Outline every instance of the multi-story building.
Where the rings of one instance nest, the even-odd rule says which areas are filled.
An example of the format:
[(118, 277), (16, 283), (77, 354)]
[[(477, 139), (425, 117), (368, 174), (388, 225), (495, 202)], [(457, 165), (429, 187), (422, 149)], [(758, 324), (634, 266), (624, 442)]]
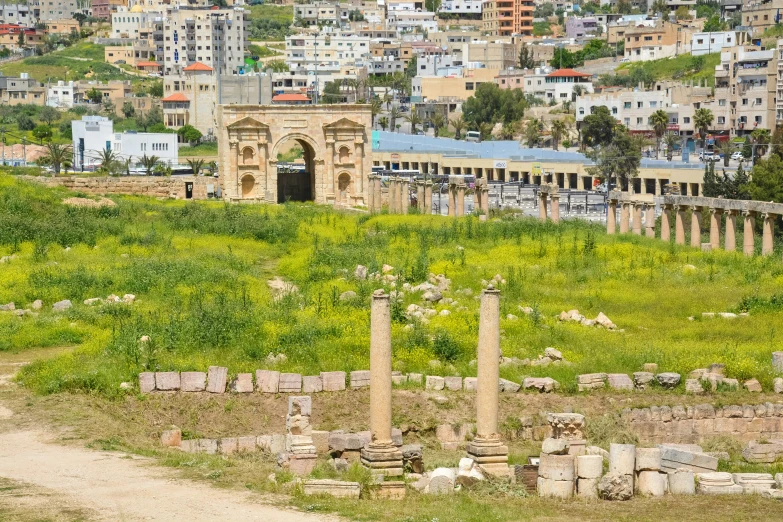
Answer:
[(164, 76), (164, 96), (162, 100), (164, 123), (168, 128), (177, 128), (187, 125), (192, 125), (205, 135), (214, 135), (216, 110), (218, 103), (218, 87), (220, 91), (220, 102), (224, 104), (267, 104), (271, 103), (273, 93), (271, 76), (266, 74), (221, 75), (219, 87), (214, 69), (205, 64), (198, 62), (182, 69), (182, 74)]
[(483, 31), (492, 36), (532, 35), (533, 21), (533, 13), (535, 6), (533, 0), (488, 0), (484, 3), (482, 16), (483, 22)]
[(286, 37), (286, 62), (292, 71), (303, 69), (310, 73), (331, 71), (338, 70), (346, 66), (353, 66), (359, 61), (369, 61), (371, 57), (370, 38), (348, 33), (334, 32), (317, 35), (309, 35), (303, 34)]
[(18, 24), (26, 26), (33, 26), (37, 20), (33, 15), (33, 10), (29, 5), (23, 4), (6, 4), (3, 2), (0, 6), (0, 23), (13, 24)]
[(398, 34), (414, 32), (432, 32), (437, 31), (438, 25), (435, 17), (435, 13), (427, 11), (398, 10), (388, 12), (387, 23), (389, 27), (395, 29)]
[(132, 132), (114, 133), (112, 119), (100, 116), (83, 116), (81, 120), (72, 120), (73, 170), (82, 170), (100, 165), (100, 152), (107, 149), (115, 152), (122, 159), (130, 159), (132, 163), (136, 163), (144, 155), (158, 157), (160, 163), (172, 165), (178, 163), (178, 150), (177, 135), (172, 133), (154, 133)]
[(116, 12), (112, 13), (111, 18), (112, 26), (111, 35), (113, 39), (128, 38), (136, 40), (148, 40), (152, 39), (156, 28), (156, 21), (161, 22), (163, 17), (163, 12), (143, 11), (141, 6), (137, 5), (129, 9), (125, 7), (119, 7)]
[(28, 73), (21, 73), (19, 77), (10, 77), (0, 76), (0, 105), (23, 105), (30, 104), (44, 106), (46, 99), (46, 87), (39, 82), (29, 77)]
[(454, 75), (445, 77), (435, 76), (423, 77), (417, 76), (412, 79), (412, 87), (411, 102), (437, 101), (442, 99), (463, 101), (475, 94), (475, 90), (483, 83), (493, 83), (499, 71), (485, 68), (473, 69), (462, 68), (462, 75)]
[(198, 61), (219, 70), (221, 74), (238, 74), (244, 66), (244, 57), (247, 46), (247, 39), (249, 22), (246, 11), (240, 7), (219, 9), (203, 7), (175, 6), (166, 9), (164, 19), (160, 25), (161, 29), (159, 46), (163, 48), (164, 66), (164, 74), (180, 74), (184, 68)]
[(104, 49), (104, 61), (115, 64), (123, 62), (134, 67), (141, 62), (153, 62), (159, 58), (155, 47), (151, 46), (147, 40), (139, 40), (130, 45), (107, 45)]
[[(43, 40), (46, 35), (45, 31), (23, 26), (16, 24), (0, 24), (0, 47), (4, 47), (14, 52), (19, 51), (26, 47), (31, 47), (43, 45)], [(24, 35), (20, 44), (20, 33)]]
[(691, 47), (691, 55), (696, 56), (720, 52), (724, 48), (733, 47), (744, 42), (744, 33), (729, 31), (724, 32), (701, 32), (693, 33)]
[(690, 52), (692, 36), (696, 29), (663, 21), (651, 27), (641, 26), (627, 29), (625, 33), (625, 57), (631, 61), (645, 61), (677, 56), (679, 54)]
[(480, 17), (482, 13), (483, 0), (444, 0), (440, 7), (439, 11), (443, 13), (466, 15), (476, 15)]
[(65, 109), (71, 108), (77, 105), (86, 105), (97, 103), (90, 99), (88, 93), (94, 90), (101, 94), (101, 103), (110, 103), (116, 108), (124, 103), (125, 99), (132, 96), (131, 81), (111, 80), (105, 83), (85, 80), (65, 82), (60, 81), (55, 84), (47, 86), (47, 98), (46, 102), (48, 106)]
[(775, 49), (763, 50), (755, 46), (744, 46), (740, 45), (721, 51), (721, 63), (715, 67), (715, 101), (710, 108), (715, 118), (715, 130), (726, 132), (731, 135), (742, 136), (747, 135), (757, 128), (773, 129), (775, 125), (777, 109), (776, 102), (778, 75), (778, 56)]
[(323, 25), (329, 25), (339, 27), (350, 22), (349, 16), (354, 7), (347, 4), (338, 4), (326, 2), (320, 2), (318, 3), (294, 4), (294, 23), (305, 27)]
[(445, 48), (449, 53), (462, 52), (463, 44), (484, 39), (479, 31), (458, 31), (451, 30), (447, 31), (439, 31), (428, 35), (429, 41), (441, 48)]
[(370, 73), (375, 74), (385, 74), (397, 72), (404, 72), (413, 56), (412, 45), (408, 42), (388, 41), (371, 42), (370, 46), (372, 57), (372, 68)]
[(578, 85), (582, 93), (593, 93), (592, 75), (576, 71), (572, 69), (561, 69), (553, 70), (549, 67), (541, 67), (529, 72), (524, 76), (522, 88), (526, 94), (530, 94), (547, 102), (554, 101), (558, 102), (575, 100), (576, 96), (574, 90)]
[(460, 54), (462, 63), (469, 63), (480, 62), (487, 68), (500, 70), (515, 66), (518, 62), (519, 50), (515, 43), (500, 41), (485, 41), (478, 40), (463, 44), (456, 54)]
[(596, 17), (581, 17), (571, 16), (565, 19), (565, 26), (566, 36), (569, 38), (583, 38), (589, 35), (596, 34), (599, 30), (600, 26)]
[(783, 21), (783, 0), (744, 0), (744, 4), (741, 8), (742, 18), (742, 26), (748, 28), (755, 35), (762, 33), (767, 29)]
[(45, 23), (46, 31), (50, 34), (65, 34), (67, 35), (80, 32), (80, 25), (78, 21), (74, 19), (65, 19), (63, 20), (54, 20)]
[(434, 54), (436, 55), (423, 55), (419, 56), (416, 63), (417, 67), (417, 76), (425, 77), (430, 76), (439, 76), (462, 75), (462, 69), (463, 63), (460, 54), (442, 55)]
[(32, 0), (27, 4), (33, 7), (33, 15), (35, 19), (41, 22), (73, 18), (74, 14), (80, 13), (87, 15), (91, 14), (90, 9), (90, 2), (87, 0)]
[(91, 0), (91, 16), (94, 18), (104, 20), (110, 20), (111, 11), (110, 0)]

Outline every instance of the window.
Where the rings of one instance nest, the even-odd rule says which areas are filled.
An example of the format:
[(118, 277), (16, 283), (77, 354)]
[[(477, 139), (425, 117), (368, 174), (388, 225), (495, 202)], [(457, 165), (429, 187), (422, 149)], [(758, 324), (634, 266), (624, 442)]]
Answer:
[(643, 108), (643, 102), (639, 101), (638, 103), (637, 101), (637, 108)]
[(755, 103), (757, 105), (763, 104), (762, 103), (762, 98), (756, 98)]
[(465, 87), (465, 89), (470, 91), (474, 90), (474, 83), (472, 82), (466, 82)]
[(657, 101), (650, 101), (650, 108), (656, 108), (657, 106)]
[(580, 107), (579, 110), (579, 115), (582, 116), (583, 116), (585, 112), (583, 107)]
[(755, 116), (755, 123), (760, 125), (762, 122), (762, 116)]
[(703, 44), (704, 40), (702, 39), (697, 39), (697, 44)]
[(720, 115), (717, 119), (717, 123), (720, 124), (725, 124), (725, 117), (721, 116)]
[(744, 106), (748, 105), (748, 100), (747, 98), (743, 98), (742, 101), (742, 105)]
[(626, 127), (630, 126), (630, 118), (624, 118), (624, 124)]
[(641, 117), (637, 117), (636, 121), (637, 125), (641, 125), (643, 122), (643, 118)]
[(627, 109), (631, 109), (632, 107), (632, 103), (630, 102), (624, 102), (624, 108)]
[(718, 102), (719, 106), (725, 106), (726, 104), (726, 100), (724, 99), (719, 99)]
[(688, 116), (684, 117), (683, 118), (683, 123), (688, 124), (690, 123), (690, 117), (686, 117)]

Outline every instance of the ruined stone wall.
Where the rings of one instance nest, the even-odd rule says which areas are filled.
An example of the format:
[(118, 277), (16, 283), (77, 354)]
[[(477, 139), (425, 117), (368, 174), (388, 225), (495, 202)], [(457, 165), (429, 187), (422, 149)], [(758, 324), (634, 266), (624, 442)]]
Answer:
[(768, 403), (749, 405), (714, 406), (709, 404), (701, 404), (694, 406), (664, 406), (623, 410), (623, 415), (642, 443), (698, 443), (716, 436), (727, 435), (743, 442), (764, 439), (783, 439), (783, 403)]
[(170, 177), (126, 176), (118, 177), (82, 177), (74, 176), (53, 178), (49, 177), (24, 176), (23, 179), (52, 186), (61, 186), (77, 192), (93, 195), (137, 195), (161, 198), (186, 199), (185, 183), (193, 182), (193, 194), (192, 199), (207, 199), (207, 185), (212, 185), (216, 191), (219, 183), (217, 179), (210, 177), (180, 176)]

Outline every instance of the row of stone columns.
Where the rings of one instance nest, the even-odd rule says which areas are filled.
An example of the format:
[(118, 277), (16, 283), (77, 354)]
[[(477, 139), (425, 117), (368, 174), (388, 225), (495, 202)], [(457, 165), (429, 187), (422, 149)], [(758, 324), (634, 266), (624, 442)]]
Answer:
[(461, 217), (465, 215), (465, 198), (467, 186), (462, 175), (450, 175), (448, 183), (448, 215), (451, 217)]
[(407, 214), (410, 203), (410, 181), (408, 178), (398, 177), (389, 177), (388, 194), (388, 209), (390, 213), (401, 214)]
[[(737, 217), (741, 214), (743, 221), (743, 253), (747, 256), (753, 256), (755, 252), (755, 224), (757, 217), (763, 219), (762, 246), (762, 255), (769, 255), (773, 254), (774, 234), (774, 223), (777, 216), (783, 214), (783, 206), (758, 202), (739, 201), (705, 198), (694, 198), (682, 197), (683, 203), (678, 202), (679, 197), (669, 196), (662, 206), (661, 223), (661, 240), (671, 241), (672, 220), (674, 224), (674, 243), (680, 245), (686, 245), (685, 220), (689, 209), (691, 213), (690, 236), (690, 246), (705, 249), (716, 250), (720, 248), (720, 234), (723, 218), (725, 214), (724, 250), (729, 251), (736, 251), (736, 237)], [(616, 234), (616, 217), (617, 205), (621, 205), (619, 233), (628, 233), (631, 229), (630, 218), (633, 211), (632, 233), (641, 234), (643, 212), (645, 233), (646, 237), (655, 237), (655, 207), (652, 203), (622, 200), (617, 197), (610, 197), (608, 201), (607, 234)], [(702, 218), (705, 211), (710, 213), (709, 243), (702, 243)], [(781, 210), (780, 214), (762, 210)], [(754, 206), (761, 209), (755, 211), (747, 206)], [(698, 203), (709, 202), (710, 206)]]
[(546, 221), (549, 213), (549, 218), (555, 223), (559, 223), (559, 211), (560, 207), (559, 200), (560, 197), (557, 185), (547, 184), (542, 184), (539, 189), (538, 195), (539, 219), (542, 221)]
[(382, 208), (382, 198), (381, 175), (371, 174), (368, 177), (369, 188), (368, 186), (368, 209), (372, 212), (380, 212)]
[[(481, 296), (477, 365), (477, 434), (467, 449), (468, 457), (474, 460), (486, 474), (509, 477), (508, 448), (502, 443), (498, 430), (500, 335), (500, 292), (490, 285)], [(398, 476), (403, 474), (403, 454), (392, 443), (392, 362), (390, 296), (380, 289), (373, 292), (371, 310), (370, 360), (370, 420), (371, 442), (361, 450), (361, 462), (374, 473), (389, 476)]]
[(475, 180), (474, 191), (474, 205), (480, 214), (485, 215), (489, 215), (489, 194), (487, 180), (484, 178), (480, 178)]
[(432, 197), (433, 183), (430, 181), (417, 181), (415, 182), (417, 197), (417, 207), (422, 214), (429, 215), (432, 213), (432, 203), (433, 195)]

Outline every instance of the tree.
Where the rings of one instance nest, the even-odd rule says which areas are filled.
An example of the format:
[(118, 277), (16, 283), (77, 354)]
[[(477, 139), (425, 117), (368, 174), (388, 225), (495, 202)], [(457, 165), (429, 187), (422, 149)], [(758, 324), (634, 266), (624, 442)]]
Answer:
[(777, 126), (774, 131), (772, 136), (771, 143), (772, 144), (771, 153), (779, 156), (783, 159), (783, 127)]
[(386, 92), (383, 97), (382, 102), (386, 105), (387, 113), (390, 108), (391, 104), (394, 100), (393, 96)]
[(102, 103), (101, 111), (105, 113), (110, 119), (114, 119), (116, 116), (116, 108), (114, 103), (109, 99), (105, 98)]
[(450, 125), (454, 128), (455, 134), (455, 139), (460, 141), (462, 132), (465, 128), (465, 123), (461, 115), (457, 117), (450, 120)]
[(433, 13), (437, 13), (439, 10), (441, 6), (441, 0), (425, 0), (424, 6), (425, 5), (426, 10)]
[(528, 105), (521, 89), (502, 89), (493, 82), (485, 82), (478, 86), (474, 95), (468, 98), (463, 104), (462, 108), (463, 118), (470, 128), (478, 128), (481, 123), (487, 123), (494, 124), (498, 122), (511, 123), (521, 120)]
[(630, 14), (633, 12), (633, 8), (629, 0), (619, 0), (616, 6), (616, 13), (621, 14)]
[(745, 141), (742, 148), (742, 153), (744, 158), (747, 159), (751, 159), (753, 156), (753, 146), (752, 148), (750, 137), (746, 136)]
[(668, 161), (672, 161), (675, 148), (679, 141), (678, 136), (671, 132), (667, 132), (664, 137), (663, 141), (666, 146), (666, 156)]
[(422, 124), (423, 122), (421, 118), (415, 109), (413, 109), (410, 114), (405, 116), (403, 119), (411, 125), (411, 134), (416, 134), (418, 125)]
[(677, 8), (675, 12), (675, 16), (677, 20), (692, 20), (693, 16), (691, 15), (687, 6), (682, 5)]
[(510, 123), (505, 123), (502, 127), (499, 136), (500, 140), (510, 141), (514, 139), (514, 126)]
[(525, 125), (523, 135), (527, 146), (531, 148), (535, 148), (539, 146), (541, 138), (541, 134), (544, 129), (544, 125), (543, 121), (536, 118), (531, 118)]
[(584, 117), (581, 130), (581, 139), (583, 147), (591, 147), (595, 148), (610, 144), (612, 141), (614, 130), (617, 125), (615, 119), (611, 114), (608, 108), (604, 106), (597, 106), (592, 114)]
[(25, 36), (24, 29), (22, 28), (19, 33), (17, 42), (20, 47), (24, 46), (26, 42), (25, 40)]
[(365, 18), (361, 11), (357, 9), (356, 9), (349, 11), (349, 21), (354, 22), (360, 22), (365, 20)]
[(725, 30), (726, 26), (726, 23), (722, 21), (719, 14), (714, 14), (705, 22), (703, 30), (705, 32), (719, 32)]
[(371, 104), (371, 126), (374, 126), (376, 117), (381, 113), (382, 107), (382, 100), (376, 97), (372, 99)]
[(397, 120), (403, 118), (404, 116), (403, 112), (397, 107), (393, 107), (389, 112), (390, 124), (392, 130), (396, 130), (397, 126)]
[(343, 98), (339, 82), (333, 81), (326, 83), (324, 87), (323, 92), (320, 97), (320, 103), (325, 104), (332, 104), (341, 102)]
[(669, 12), (669, 9), (666, 0), (654, 0), (651, 10), (653, 14), (658, 14), (663, 15)]
[(555, 50), (552, 58), (549, 63), (552, 68), (572, 68), (580, 66), (584, 64), (582, 51), (572, 52), (562, 47), (555, 48)]
[(151, 176), (160, 158), (156, 156), (147, 156), (145, 153), (140, 159), (140, 163), (145, 170), (147, 176)]
[(519, 68), (524, 70), (525, 69), (534, 69), (536, 64), (534, 59), (532, 50), (529, 49), (527, 44), (523, 43), (521, 47), (518, 60)]
[(38, 115), (40, 121), (44, 123), (49, 126), (60, 119), (60, 112), (56, 108), (47, 106), (41, 109)]
[(553, 145), (553, 149), (556, 151), (558, 150), (558, 146), (563, 137), (566, 135), (567, 129), (565, 121), (561, 120), (554, 120), (551, 125), (551, 133)]
[(441, 129), (447, 125), (447, 121), (445, 116), (439, 112), (435, 112), (430, 119), (430, 124), (433, 128), (435, 137), (438, 137)]
[(749, 198), (753, 200), (778, 203), (783, 202), (783, 160), (775, 154), (768, 159), (760, 161), (753, 167), (751, 180), (746, 187), (746, 191)]
[(101, 103), (103, 97), (100, 91), (94, 87), (89, 90), (84, 95), (90, 102), (95, 103)]
[(52, 138), (53, 133), (52, 129), (47, 125), (42, 124), (35, 127), (32, 132), (33, 136), (40, 141), (48, 140)]
[(724, 198), (729, 199), (749, 199), (749, 194), (748, 189), (749, 179), (748, 175), (744, 169), (741, 161), (734, 175), (732, 178), (724, 176)]
[(20, 131), (30, 131), (34, 129), (36, 125), (32, 119), (28, 115), (23, 113), (19, 113), (16, 117), (17, 126)]
[(387, 117), (386, 116), (382, 116), (378, 121), (379, 126), (385, 131), (389, 126), (389, 121)]
[(119, 157), (112, 149), (106, 148), (97, 152), (96, 158), (100, 164), (99, 171), (105, 174), (111, 174), (116, 168), (119, 161)]
[(596, 163), (595, 167), (590, 167), (586, 170), (592, 175), (617, 184), (621, 189), (629, 185), (630, 180), (637, 176), (641, 160), (641, 148), (624, 126), (614, 126), (610, 143), (604, 146), (588, 151), (586, 155)]
[(43, 156), (38, 160), (39, 164), (51, 166), (53, 169), (53, 177), (59, 174), (61, 169), (68, 170), (72, 165), (72, 147), (67, 144), (63, 144), (48, 142)]
[(668, 115), (665, 111), (659, 109), (653, 113), (650, 117), (649, 123), (653, 130), (656, 137), (656, 160), (659, 156), (661, 139), (664, 135), (666, 133), (669, 120)]
[(755, 145), (752, 156), (754, 164), (762, 157), (766, 154), (768, 146), (771, 141), (771, 137), (769, 129), (758, 128), (751, 132), (751, 137)]
[(191, 146), (198, 142), (202, 137), (202, 133), (197, 129), (191, 125), (187, 124), (177, 130), (177, 133), (179, 137), (190, 144)]
[(709, 129), (713, 125), (714, 117), (712, 111), (705, 108), (698, 108), (694, 114), (694, 125), (702, 140), (702, 150), (706, 149), (706, 136)]
[(148, 90), (149, 95), (153, 97), (159, 98), (163, 97), (163, 81), (154, 81)]
[(731, 156), (736, 150), (736, 144), (730, 139), (729, 139), (719, 142), (718, 148), (723, 157), (724, 163), (724, 167), (729, 167), (729, 163)]
[(199, 175), (200, 172), (205, 163), (203, 159), (196, 158), (194, 159), (188, 159), (186, 160), (194, 176), (195, 175)]
[(703, 178), (703, 188), (702, 192), (704, 197), (716, 198), (723, 195), (723, 190), (721, 182), (717, 179), (715, 172), (715, 162), (710, 161), (705, 164), (705, 170)]
[(494, 126), (492, 123), (484, 122), (479, 125), (478, 130), (480, 134), (482, 141), (488, 141), (492, 139), (492, 133)]
[(125, 118), (130, 118), (134, 116), (135, 114), (135, 109), (132, 103), (128, 101), (124, 102), (121, 110)]

